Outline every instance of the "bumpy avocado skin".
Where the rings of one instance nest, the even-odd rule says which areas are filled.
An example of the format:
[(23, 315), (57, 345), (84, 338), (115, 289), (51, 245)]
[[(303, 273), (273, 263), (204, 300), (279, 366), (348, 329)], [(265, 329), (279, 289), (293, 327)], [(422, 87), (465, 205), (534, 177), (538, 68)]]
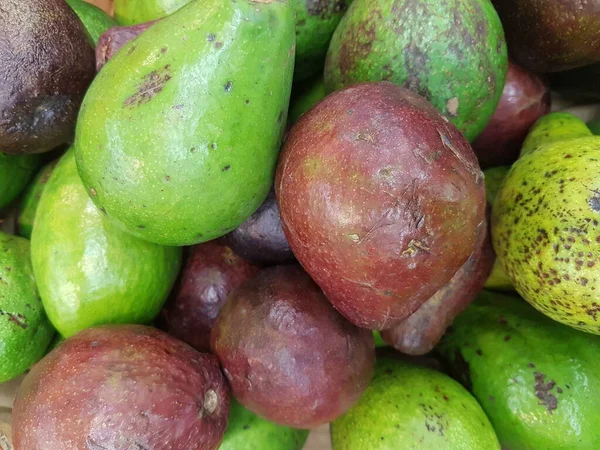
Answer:
[[(600, 157), (600, 136), (557, 138), (553, 130), (560, 136), (572, 136), (561, 127), (562, 114), (548, 116), (534, 127), (532, 134), (538, 134), (543, 127), (547, 143), (540, 139), (512, 166), (494, 203), (492, 218), (492, 234), (495, 251), (504, 270), (521, 296), (537, 309), (555, 320), (583, 331), (600, 334), (598, 295), (600, 288), (600, 273), (598, 269), (600, 262)], [(556, 118), (556, 127), (552, 127), (552, 119)]]
[(337, 28), (331, 41), (325, 66), (325, 84), (328, 92), (359, 82), (387, 80), (403, 86), (426, 98), (460, 130), (472, 142), (484, 128), (493, 114), (502, 94), (508, 68), (507, 50), (501, 23), (489, 0), (442, 0), (432, 1), (410, 0), (355, 0), (350, 7)]
[(29, 186), (23, 195), (19, 207), (19, 213), (17, 222), (18, 228), (18, 234), (26, 239), (30, 239), (34, 224), (37, 207), (46, 184), (58, 161), (59, 160), (55, 160), (41, 169)]
[(600, 337), (582, 333), (548, 319), (519, 298), (483, 291), (479, 296), (454, 323), (451, 331), (437, 348), (450, 363), (455, 374), (478, 400), (490, 419), (505, 450), (594, 450), (600, 447), (600, 436), (597, 432), (597, 399), (600, 394), (600, 373), (597, 356), (600, 351)]
[(0, 208), (6, 206), (11, 202), (22, 192), (40, 164), (40, 157), (37, 155), (11, 155), (0, 153)]
[(237, 402), (235, 399), (231, 400), (228, 426), (219, 450), (301, 450), (308, 437), (309, 431), (291, 428), (275, 424), (256, 415)]
[(347, 413), (333, 422), (330, 427), (333, 450), (407, 450), (411, 449), (430, 450), (477, 450), (500, 449), (497, 437), (488, 419), (478, 403), (461, 385), (445, 374), (425, 367), (414, 366), (391, 356), (378, 356), (374, 377), (363, 396)]
[(65, 0), (77, 15), (82, 22), (94, 46), (98, 43), (99, 36), (108, 29), (117, 25), (117, 22), (102, 10), (96, 6), (89, 3), (83, 0)]
[(85, 97), (77, 126), (75, 147), (80, 175), (93, 200), (116, 222), (136, 236), (163, 245), (191, 245), (220, 237), (239, 226), (262, 204), (272, 186), (275, 167), (288, 110), (294, 63), (294, 25), (292, 9), (287, 1), (259, 2), (244, 0), (224, 3), (220, 0), (191, 2), (124, 46), (102, 69)]
[(115, 18), (120, 25), (127, 26), (151, 21), (163, 18), (175, 12), (191, 1), (189, 0), (114, 0), (114, 12)]
[(26, 239), (0, 232), (0, 384), (22, 374), (33, 364), (42, 358), (55, 332), (46, 315), (38, 294), (30, 260), (30, 243)]
[(108, 323), (149, 323), (159, 312), (171, 288), (180, 267), (181, 253), (179, 248), (155, 245), (134, 237), (111, 224), (92, 202), (78, 176), (73, 149), (63, 156), (47, 182), (37, 209), (32, 236), (32, 262), (41, 298), (50, 320), (63, 337), (68, 337), (85, 328)]

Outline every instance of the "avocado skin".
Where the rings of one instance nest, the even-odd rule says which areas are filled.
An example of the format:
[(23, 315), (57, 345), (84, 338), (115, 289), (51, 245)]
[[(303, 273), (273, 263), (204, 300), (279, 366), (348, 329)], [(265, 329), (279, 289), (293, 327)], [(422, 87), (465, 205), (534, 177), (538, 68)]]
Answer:
[(174, 247), (162, 247), (136, 238), (111, 224), (100, 210), (94, 206), (78, 176), (73, 149), (63, 156), (47, 182), (37, 209), (31, 243), (32, 262), (41, 298), (49, 318), (60, 334), (66, 338), (85, 328), (110, 323), (150, 323), (159, 312), (175, 280), (181, 264), (181, 249)]
[(191, 3), (156, 24), (121, 49), (102, 69), (86, 95), (78, 121), (75, 144), (79, 173), (94, 202), (115, 222), (132, 234), (148, 241), (171, 246), (193, 245), (220, 237), (236, 228), (258, 209), (271, 189), (282, 136), (286, 122), (294, 65), (294, 26), (292, 8), (283, 0), (269, 3), (239, 0), (235, 3), (218, 0)]
[(69, 5), (80, 19), (85, 27), (90, 38), (94, 46), (97, 44), (101, 34), (110, 28), (116, 26), (118, 23), (101, 9), (94, 5), (82, 0), (66, 0)]
[(0, 384), (22, 374), (33, 364), (42, 358), (55, 332), (45, 313), (37, 291), (30, 260), (30, 244), (28, 240), (0, 232), (0, 282), (2, 286), (0, 293)]
[(324, 75), (326, 90), (330, 92), (360, 82), (385, 80), (398, 84), (426, 98), (472, 142), (483, 130), (491, 118), (500, 100), (505, 83), (508, 67), (507, 49), (501, 22), (489, 0), (354, 0), (332, 37), (326, 60)]
[(266, 420), (254, 414), (232, 398), (230, 404), (230, 409), (228, 426), (219, 450), (301, 450), (309, 435), (309, 431), (282, 426)]
[(0, 208), (7, 206), (22, 192), (40, 164), (40, 159), (38, 155), (12, 155), (0, 153)]
[(95, 56), (82, 23), (64, 0), (9, 0), (3, 2), (0, 18), (0, 79), (0, 152), (16, 154), (47, 152), (72, 139), (80, 103), (95, 74)]
[(327, 96), (322, 75), (320, 75), (300, 85), (294, 85), (294, 89), (292, 92), (292, 100), (291, 98), (288, 120), (288, 126), (293, 125), (301, 116)]
[(497, 437), (488, 419), (480, 406), (467, 390), (449, 376), (429, 368), (410, 364), (395, 357), (378, 355), (374, 378), (360, 400), (344, 415), (332, 422), (330, 429), (333, 450), (456, 450), (500, 450)]
[(437, 349), (450, 364), (454, 374), (475, 396), (490, 419), (505, 450), (597, 450), (600, 445), (600, 436), (597, 432), (597, 399), (600, 394), (600, 371), (598, 367), (598, 355), (600, 351), (600, 337), (580, 332), (552, 321), (532, 308), (520, 298), (484, 291), (479, 296), (454, 323), (452, 328)]
[(115, 18), (119, 25), (126, 26), (134, 25), (162, 18), (172, 14), (190, 2), (190, 0), (114, 0), (114, 12)]

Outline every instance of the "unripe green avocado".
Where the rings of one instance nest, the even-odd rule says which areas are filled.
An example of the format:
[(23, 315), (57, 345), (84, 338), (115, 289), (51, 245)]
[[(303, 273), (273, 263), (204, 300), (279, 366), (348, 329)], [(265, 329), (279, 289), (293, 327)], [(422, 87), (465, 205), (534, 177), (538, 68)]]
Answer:
[(516, 297), (483, 291), (476, 300), (455, 321), (451, 329), (437, 348), (450, 363), (455, 374), (477, 399), (487, 414), (498, 435), (503, 448), (509, 450), (596, 450), (600, 447), (600, 435), (597, 428), (598, 416), (597, 400), (600, 395), (600, 337), (574, 330), (550, 320)]
[(509, 171), (493, 206), (492, 223), (492, 238), (497, 257), (519, 294), (537, 309), (557, 321), (587, 332), (600, 334), (600, 308), (598, 304), (598, 292), (600, 288), (600, 160), (600, 137), (592, 135), (580, 120), (565, 113), (553, 113), (539, 120), (525, 142), (522, 155)]
[(218, 238), (239, 226), (262, 204), (272, 186), (275, 167), (288, 110), (294, 63), (294, 21), (291, 7), (286, 0), (241, 0), (235, 1), (207, 0), (192, 2), (156, 24), (121, 49), (101, 70), (84, 99), (77, 126), (75, 143), (78, 169), (85, 186), (95, 203), (116, 223), (138, 237), (158, 244), (178, 246), (195, 244)]
[(117, 26), (117, 22), (113, 19), (100, 8), (83, 0), (65, 0), (77, 15), (83, 24), (94, 46), (96, 46), (101, 35), (108, 29), (112, 27)]
[(17, 197), (27, 185), (29, 181), (34, 174), (40, 163), (40, 157), (37, 155), (12, 155), (0, 153), (0, 208), (7, 205)]
[(149, 323), (159, 312), (168, 295), (180, 267), (181, 253), (179, 248), (159, 246), (134, 237), (110, 223), (89, 197), (78, 175), (74, 153), (72, 149), (63, 156), (47, 182), (37, 209), (31, 244), (31, 257), (40, 295), (49, 318), (61, 335), (68, 337), (85, 328), (108, 323)]
[(416, 366), (390, 356), (378, 356), (374, 377), (360, 400), (345, 414), (330, 425), (332, 450), (483, 450), (500, 449), (497, 437), (488, 419), (479, 404), (462, 386), (447, 375), (429, 368)]
[(0, 384), (22, 374), (33, 364), (43, 357), (46, 349), (49, 345), (55, 332), (46, 315), (38, 294), (30, 260), (30, 244), (28, 240), (0, 232)]
[(163, 18), (173, 13), (191, 1), (189, 0), (114, 0), (114, 14), (117, 21), (120, 25), (126, 26), (138, 24)]

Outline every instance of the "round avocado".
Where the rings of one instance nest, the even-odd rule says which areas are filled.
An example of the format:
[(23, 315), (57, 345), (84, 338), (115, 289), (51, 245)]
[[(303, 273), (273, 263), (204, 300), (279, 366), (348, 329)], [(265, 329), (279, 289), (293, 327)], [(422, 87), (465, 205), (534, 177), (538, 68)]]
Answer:
[(50, 343), (55, 332), (46, 315), (38, 294), (30, 260), (30, 244), (28, 240), (0, 232), (0, 384), (22, 374), (33, 364), (43, 357), (46, 349)]
[(82, 22), (94, 46), (96, 45), (101, 34), (113, 26), (117, 26), (117, 22), (113, 19), (100, 8), (83, 0), (65, 0), (77, 15)]
[(43, 304), (51, 321), (62, 336), (68, 337), (80, 330), (96, 325), (111, 323), (149, 323), (159, 312), (176, 278), (181, 262), (181, 252), (179, 248), (158, 246), (134, 237), (112, 224), (92, 202), (79, 178), (73, 150), (69, 150), (61, 159), (47, 182), (39, 203), (32, 235), (32, 262)]
[(36, 155), (11, 155), (0, 153), (0, 208), (6, 206), (18, 196), (26, 186), (40, 164), (40, 158)]
[(374, 377), (363, 396), (349, 411), (331, 424), (332, 450), (413, 450), (477, 450), (500, 449), (497, 437), (488, 419), (478, 403), (459, 383), (443, 373), (424, 367), (415, 366), (390, 356), (378, 358)]

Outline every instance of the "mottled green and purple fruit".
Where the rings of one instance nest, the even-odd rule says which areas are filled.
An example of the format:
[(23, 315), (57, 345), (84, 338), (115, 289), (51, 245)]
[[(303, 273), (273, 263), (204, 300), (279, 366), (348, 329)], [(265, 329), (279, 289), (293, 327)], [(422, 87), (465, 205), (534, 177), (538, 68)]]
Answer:
[(580, 120), (565, 113), (554, 113), (539, 120), (526, 140), (521, 156), (508, 173), (494, 203), (492, 222), (493, 243), (498, 259), (520, 295), (537, 309), (557, 321), (589, 333), (600, 334), (600, 307), (598, 297), (600, 289), (600, 159), (600, 137), (592, 135)]
[(455, 375), (474, 395), (491, 421), (504, 449), (517, 450), (595, 450), (600, 447), (600, 435), (596, 432), (598, 418), (597, 399), (600, 394), (600, 373), (597, 356), (600, 351), (600, 337), (580, 332), (552, 321), (536, 311), (519, 298), (485, 291), (455, 321), (451, 330), (437, 348), (450, 364)]
[(500, 450), (498, 439), (488, 419), (479, 404), (461, 385), (445, 374), (429, 368), (410, 364), (394, 357), (378, 355), (374, 378), (360, 400), (344, 415), (333, 422), (330, 429), (333, 450), (410, 450), (414, 449), (429, 450)]
[(358, 82), (387, 80), (403, 86), (425, 97), (461, 131), (472, 142), (485, 127), (493, 114), (502, 94), (508, 68), (507, 51), (502, 26), (490, 0), (355, 0), (340, 23), (331, 41), (325, 66), (325, 85), (329, 92)]
[(92, 199), (116, 223), (133, 235), (158, 244), (176, 246), (196, 244), (217, 238), (235, 229), (256, 211), (270, 191), (288, 110), (295, 55), (294, 16), (288, 1), (262, 0), (240, 0), (233, 2), (218, 0), (193, 1), (156, 24), (121, 49), (101, 70), (84, 99), (77, 127), (75, 143), (79, 173)]

